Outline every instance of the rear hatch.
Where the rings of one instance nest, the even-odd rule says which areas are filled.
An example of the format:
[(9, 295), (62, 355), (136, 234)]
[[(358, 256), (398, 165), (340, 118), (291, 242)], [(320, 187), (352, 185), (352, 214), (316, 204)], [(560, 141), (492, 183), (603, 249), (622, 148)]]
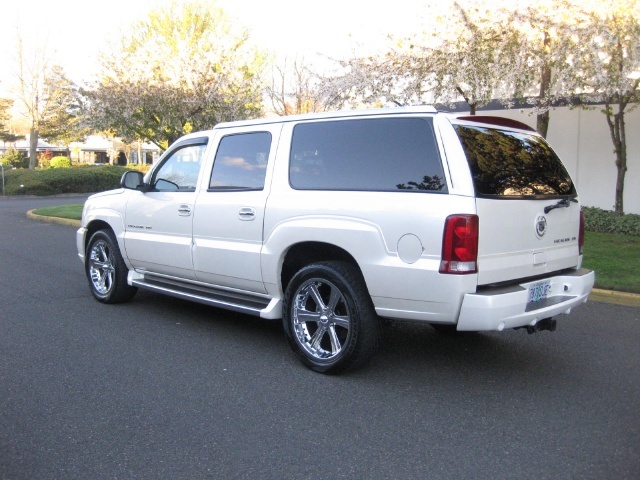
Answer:
[(540, 276), (578, 266), (579, 260), (580, 207), (574, 185), (563, 164), (543, 138), (523, 124), (511, 120), (486, 117), (463, 117), (454, 122), (454, 127), (460, 139), (468, 161), (475, 189), (477, 209), (479, 219), (478, 276), (479, 286)]

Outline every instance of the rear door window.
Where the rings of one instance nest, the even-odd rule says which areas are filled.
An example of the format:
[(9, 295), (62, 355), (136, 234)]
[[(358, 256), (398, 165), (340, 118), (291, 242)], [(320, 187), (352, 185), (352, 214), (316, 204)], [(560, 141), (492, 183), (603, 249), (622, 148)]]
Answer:
[(293, 188), (304, 190), (349, 190), (430, 192), (447, 193), (447, 188), (431, 118), (380, 118), (375, 119), (341, 120), (298, 124), (294, 127), (290, 158), (290, 183)]
[(247, 133), (228, 135), (221, 139), (215, 158), (208, 191), (223, 190), (260, 190), (264, 188), (267, 163), (272, 139), (270, 132), (253, 132)]
[(575, 187), (567, 171), (559, 158), (542, 137), (525, 133), (477, 126), (455, 125), (456, 131), (464, 149), (470, 168), (477, 197), (526, 198), (569, 196), (576, 196)]

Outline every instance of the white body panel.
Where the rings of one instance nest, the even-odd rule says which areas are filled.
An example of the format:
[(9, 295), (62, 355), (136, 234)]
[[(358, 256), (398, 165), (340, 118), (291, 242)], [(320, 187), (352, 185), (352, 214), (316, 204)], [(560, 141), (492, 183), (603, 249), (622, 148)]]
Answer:
[[(462, 278), (454, 276), (443, 276), (438, 273), (442, 243), (441, 235), (432, 233), (441, 231), (444, 220), (440, 212), (453, 211), (473, 211), (474, 205), (473, 199), (448, 195), (438, 195), (415, 193), (402, 194), (402, 202), (393, 199), (395, 193), (349, 192), (332, 192), (331, 196), (323, 192), (297, 192), (295, 205), (289, 200), (293, 194), (287, 191), (288, 185), (274, 186), (265, 220), (265, 246), (262, 258), (262, 267), (265, 283), (270, 285), (272, 294), (282, 294), (278, 279), (280, 265), (284, 253), (298, 243), (309, 242), (330, 243), (349, 253), (356, 261), (363, 273), (376, 310), (382, 315), (407, 318), (421, 311), (420, 319), (442, 321), (457, 314), (457, 306), (463, 293), (475, 290), (476, 282), (474, 278)], [(400, 258), (398, 244), (409, 234), (420, 241), (422, 251), (418, 259), (410, 264)], [(409, 313), (403, 314), (399, 305), (412, 303)], [(344, 215), (344, 205), (349, 205), (349, 215)]]
[[(331, 114), (223, 124), (210, 131), (189, 135), (186, 139), (206, 136), (210, 138), (195, 192), (165, 192), (122, 190), (90, 197), (76, 241), (79, 255), (83, 260), (88, 236), (93, 230), (109, 225), (114, 231), (130, 271), (129, 282), (140, 282), (151, 272), (186, 289), (210, 294), (232, 296), (235, 302), (257, 303), (252, 309), (265, 318), (279, 318), (284, 291), (283, 274), (291, 250), (308, 244), (330, 246), (354, 261), (362, 273), (377, 313), (385, 317), (458, 325), (459, 330), (493, 330), (530, 325), (585, 301), (593, 284), (593, 272), (579, 271), (581, 260), (578, 250), (579, 203), (545, 213), (543, 209), (558, 200), (513, 200), (477, 198), (463, 148), (448, 117), (427, 109), (416, 108)], [(300, 122), (354, 117), (408, 116), (433, 118), (436, 142), (447, 187), (444, 192), (295, 190), (289, 183), (289, 161), (294, 126)], [(229, 191), (208, 189), (218, 143), (225, 134), (270, 131), (272, 142), (263, 189)], [(446, 217), (455, 214), (479, 216), (478, 273), (455, 275), (439, 273)], [(542, 278), (547, 279), (545, 306), (529, 302), (528, 288)], [(544, 215), (547, 227), (543, 236), (536, 232), (536, 222)]]
[[(480, 218), (479, 269), (479, 284), (483, 285), (555, 272), (568, 268), (575, 267), (578, 256), (579, 204), (572, 203), (569, 207), (554, 209), (545, 215), (544, 207), (555, 204), (558, 200), (499, 200), (477, 199), (477, 211)], [(536, 219), (545, 218), (547, 227), (543, 237), (536, 234)]]
[[(85, 251), (90, 234), (87, 228), (90, 224), (94, 224), (100, 222), (109, 226), (114, 233), (119, 244), (120, 251), (124, 250), (124, 242), (123, 238), (125, 230), (124, 221), (124, 212), (127, 198), (131, 192), (124, 189), (117, 189), (92, 195), (83, 208), (82, 223), (82, 227), (76, 232), (76, 246), (79, 258), (84, 262), (86, 253)], [(128, 268), (132, 268), (126, 256), (124, 256), (125, 263), (127, 263)]]
[[(207, 191), (209, 176), (205, 175), (200, 185), (201, 190), (195, 211), (193, 227), (193, 264), (196, 278), (200, 281), (262, 293), (266, 291), (263, 283), (260, 259), (263, 241), (263, 228), (265, 209), (270, 190), (271, 178), (281, 125), (265, 126), (257, 130), (270, 132), (272, 139), (272, 148), (268, 159), (264, 189), (247, 191)], [(235, 129), (234, 134), (257, 131), (253, 128)], [(218, 134), (212, 139), (213, 152), (222, 135)], [(205, 171), (210, 172), (210, 162)]]
[(128, 192), (130, 198), (126, 205), (124, 245), (127, 258), (135, 269), (143, 270), (192, 279), (194, 278), (191, 254), (193, 213), (195, 202), (196, 192)]

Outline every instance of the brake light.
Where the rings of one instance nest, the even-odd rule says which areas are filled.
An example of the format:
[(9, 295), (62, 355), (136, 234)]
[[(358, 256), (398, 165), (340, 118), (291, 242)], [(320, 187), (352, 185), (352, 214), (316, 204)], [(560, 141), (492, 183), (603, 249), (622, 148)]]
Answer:
[(477, 273), (478, 238), (479, 226), (479, 220), (477, 215), (453, 215), (448, 217), (445, 222), (440, 270), (440, 273), (447, 274), (468, 274)]
[(581, 255), (583, 254), (583, 250), (585, 238), (585, 218), (584, 213), (581, 209), (580, 214), (579, 236), (578, 238), (579, 250), (579, 254)]

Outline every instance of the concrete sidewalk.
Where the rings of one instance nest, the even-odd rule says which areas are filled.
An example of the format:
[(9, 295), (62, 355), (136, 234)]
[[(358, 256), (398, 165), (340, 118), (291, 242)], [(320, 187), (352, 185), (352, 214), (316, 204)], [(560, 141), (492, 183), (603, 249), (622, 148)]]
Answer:
[[(634, 307), (640, 307), (640, 295), (638, 294), (597, 289), (593, 289), (589, 297), (589, 301), (596, 302), (601, 302)], [(66, 219), (62, 218), (36, 215), (32, 209), (26, 213), (28, 218), (55, 223), (72, 226), (79, 228), (82, 223), (78, 220)]]

